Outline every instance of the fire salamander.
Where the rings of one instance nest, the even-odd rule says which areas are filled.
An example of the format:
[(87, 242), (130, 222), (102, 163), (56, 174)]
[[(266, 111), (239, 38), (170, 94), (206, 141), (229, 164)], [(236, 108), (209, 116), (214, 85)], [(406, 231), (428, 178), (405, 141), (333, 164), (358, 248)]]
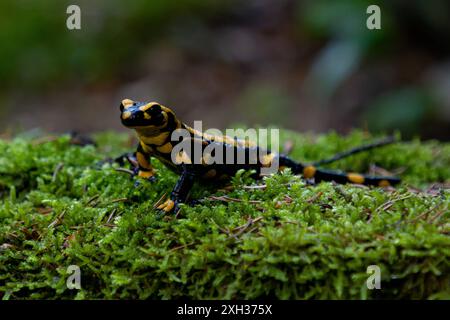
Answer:
[[(303, 164), (295, 161), (284, 155), (265, 150), (264, 156), (260, 156), (254, 161), (249, 161), (256, 151), (262, 151), (257, 145), (247, 140), (241, 140), (225, 136), (214, 136), (195, 130), (180, 121), (172, 110), (156, 102), (145, 103), (124, 99), (120, 106), (122, 124), (128, 128), (135, 130), (139, 139), (139, 143), (135, 154), (138, 165), (136, 174), (140, 177), (153, 181), (155, 177), (155, 171), (150, 162), (150, 157), (155, 157), (171, 169), (178, 173), (180, 177), (167, 200), (157, 207), (164, 212), (178, 211), (178, 204), (185, 202), (195, 179), (209, 180), (213, 179), (223, 180), (233, 176), (240, 169), (255, 170), (255, 177), (260, 176), (262, 168), (270, 167), (273, 161), (278, 161), (278, 169), (290, 168), (293, 173), (302, 175), (306, 179), (312, 179), (316, 182), (325, 181), (334, 181), (341, 184), (348, 183), (381, 186), (389, 186), (401, 182), (397, 177), (368, 176), (356, 173), (345, 173), (317, 168), (317, 165), (328, 163), (358, 152), (392, 142), (393, 141), (383, 142), (357, 148), (345, 153), (339, 154), (332, 158), (315, 164)], [(200, 147), (202, 151), (199, 159), (193, 159), (192, 155), (185, 152), (177, 152), (172, 156), (174, 150), (181, 141), (173, 141), (172, 134), (176, 129), (184, 129), (189, 135), (188, 139), (193, 149)], [(207, 151), (212, 145), (216, 151), (221, 147), (224, 153), (233, 152), (235, 159), (237, 154), (245, 154), (246, 163), (240, 164), (236, 161), (231, 164), (227, 160), (226, 164), (211, 163), (208, 158), (214, 157), (212, 150), (209, 154)]]

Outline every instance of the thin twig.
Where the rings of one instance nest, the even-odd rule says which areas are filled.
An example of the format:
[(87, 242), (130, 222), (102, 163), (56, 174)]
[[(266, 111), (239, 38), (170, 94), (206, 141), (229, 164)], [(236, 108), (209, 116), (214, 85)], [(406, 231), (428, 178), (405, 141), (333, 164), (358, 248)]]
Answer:
[(86, 204), (87, 206), (91, 204), (93, 202), (100, 197), (100, 194), (97, 194), (95, 195), (88, 200)]
[(377, 212), (381, 209), (383, 209), (385, 211), (389, 209), (395, 202), (401, 201), (412, 197), (411, 193), (410, 195), (409, 195), (399, 198), (391, 200), (388, 201), (381, 205), (377, 208), (376, 208), (375, 212)]
[(314, 202), (320, 197), (322, 196), (323, 192), (319, 192), (317, 193), (313, 196), (307, 200), (305, 201), (308, 202), (310, 204)]
[(51, 223), (49, 224), (47, 228), (50, 228), (55, 226), (61, 222), (64, 215), (65, 215), (66, 211), (67, 210), (63, 210), (59, 216)]
[(111, 220), (113, 216), (114, 216), (117, 211), (116, 207), (115, 209), (113, 209), (107, 220), (106, 224), (108, 224)]
[(124, 197), (125, 198), (119, 198), (111, 200), (110, 203), (124, 202), (129, 201), (129, 199)]
[(235, 233), (234, 236), (237, 237), (244, 233), (246, 229), (248, 229), (250, 226), (259, 221), (263, 218), (261, 217), (259, 217), (254, 220), (250, 217), (246, 224), (239, 229), (238, 232)]
[(241, 226), (240, 226), (233, 228), (233, 232), (234, 231), (247, 227), (249, 222), (253, 223), (253, 224), (261, 220), (262, 219), (264, 218), (260, 216), (253, 220), (250, 218), (247, 222), (247, 223)]
[(167, 194), (167, 192), (165, 192), (158, 201), (154, 204), (153, 209), (156, 209), (162, 202), (165, 198)]
[(431, 223), (438, 219), (439, 218), (445, 213), (449, 211), (447, 211), (448, 209), (448, 205), (446, 205), (444, 209), (438, 212), (433, 216), (429, 219), (430, 224)]
[[(225, 196), (212, 196), (208, 197), (208, 199), (217, 201), (230, 202), (244, 202), (244, 200), (235, 198), (233, 198), (223, 195)], [(255, 200), (249, 200), (247, 201), (251, 204), (258, 204), (262, 202), (263, 201)]]
[(243, 186), (244, 189), (252, 190), (255, 189), (263, 189), (267, 188), (267, 185), (263, 184), (261, 185), (257, 185)]
[(115, 168), (115, 171), (126, 173), (132, 176), (134, 175), (134, 172), (132, 170), (124, 168)]
[(62, 169), (64, 167), (64, 163), (59, 163), (56, 167), (53, 173), (52, 178), (52, 182), (55, 182), (58, 174)]
[(215, 220), (211, 218), (210, 220), (214, 223), (221, 232), (226, 234), (230, 237), (236, 238), (234, 239), (237, 240), (239, 239), (229, 230), (223, 228), (218, 225)]
[(175, 247), (169, 250), (169, 251), (173, 251), (172, 252), (177, 250), (185, 248), (189, 246), (191, 246), (195, 244), (195, 242), (193, 242), (183, 245)]
[(423, 217), (427, 217), (429, 213), (430, 213), (435, 210), (439, 207), (440, 207), (443, 201), (442, 199), (437, 205), (428, 210), (424, 212), (418, 216), (408, 221), (407, 222), (411, 223), (416, 221), (422, 218)]

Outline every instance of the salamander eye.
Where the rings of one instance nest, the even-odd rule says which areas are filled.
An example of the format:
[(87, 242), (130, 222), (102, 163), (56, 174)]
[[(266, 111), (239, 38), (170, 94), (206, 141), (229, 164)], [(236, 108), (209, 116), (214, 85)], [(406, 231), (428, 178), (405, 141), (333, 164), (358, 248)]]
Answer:
[(124, 108), (123, 104), (121, 102), (120, 107), (120, 111), (123, 112)]
[(153, 115), (156, 114), (160, 113), (161, 111), (162, 110), (160, 105), (156, 104), (154, 106), (153, 104), (149, 110), (149, 113)]

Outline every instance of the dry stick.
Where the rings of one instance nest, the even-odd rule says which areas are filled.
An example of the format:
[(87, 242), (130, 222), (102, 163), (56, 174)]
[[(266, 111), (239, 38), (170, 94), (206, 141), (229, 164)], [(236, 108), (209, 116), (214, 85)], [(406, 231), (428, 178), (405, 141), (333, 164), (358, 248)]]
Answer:
[(409, 198), (413, 196), (412, 194), (404, 197), (391, 200), (388, 201), (376, 208), (373, 215), (369, 213), (369, 218), (366, 222), (370, 223), (374, 215), (375, 214), (381, 209), (385, 210), (385, 211), (389, 209), (395, 202), (404, 200)]
[(381, 205), (377, 208), (376, 207), (375, 213), (377, 212), (381, 209), (386, 210), (390, 208), (396, 202), (404, 200), (409, 198), (413, 196), (411, 195), (407, 195), (407, 196), (391, 200), (388, 201)]
[(121, 172), (129, 174), (133, 176), (134, 174), (135, 173), (131, 170), (124, 168), (115, 168), (115, 171)]
[(84, 226), (72, 226), (70, 227), (69, 228), (69, 229), (76, 230), (81, 229), (86, 227)]
[(285, 203), (292, 203), (294, 201), (293, 198), (292, 199), (289, 195), (285, 195), (284, 198)]
[[(219, 196), (221, 197), (215, 196), (211, 196), (207, 199), (218, 201), (231, 202), (243, 202), (244, 200), (233, 198), (231, 198), (227, 196)], [(247, 201), (251, 204), (257, 204), (262, 202), (258, 200), (257, 200), (249, 200)]]
[(429, 216), (427, 215), (436, 209), (442, 204), (443, 200), (442, 199), (439, 203), (430, 209), (424, 212), (418, 216), (408, 221), (407, 222), (411, 223), (416, 221), (422, 218), (422, 217)]
[(44, 214), (44, 215), (49, 213), (53, 211), (53, 208), (37, 208), (37, 210), (40, 214)]
[(342, 186), (337, 184), (334, 181), (333, 184), (337, 192), (338, 193), (348, 202), (350, 202), (352, 198), (351, 195), (348, 194), (344, 191)]
[(237, 232), (233, 235), (236, 237), (240, 236), (243, 232), (244, 233), (247, 228), (252, 225), (256, 222), (260, 221), (262, 218), (263, 217), (259, 217), (254, 220), (251, 218), (249, 218), (248, 222)]
[(241, 229), (247, 226), (247, 225), (250, 220), (253, 224), (261, 220), (263, 217), (260, 216), (253, 220), (250, 217), (247, 223), (241, 226), (236, 227), (232, 230), (235, 231)]
[(86, 206), (94, 207), (99, 203), (94, 201), (98, 199), (99, 197), (100, 199), (100, 194), (96, 194), (96, 195), (89, 199), (87, 203), (86, 202)]
[[(252, 190), (255, 189), (263, 189), (267, 188), (267, 185), (263, 184), (261, 185), (255, 185), (243, 186), (244, 189)], [(285, 184), (281, 184), (281, 186), (285, 186), (290, 187), (291, 185), (291, 183), (283, 183)]]
[(177, 212), (178, 213), (176, 213), (174, 218), (177, 219), (178, 219), (179, 215), (180, 216), (182, 210), (180, 207)]
[(125, 202), (129, 200), (130, 199), (123, 197), (125, 198), (119, 198), (111, 200), (110, 203), (123, 202)]
[(89, 205), (94, 201), (100, 197), (100, 194), (96, 194), (98, 195), (95, 195), (88, 200), (86, 204), (87, 205)]
[(258, 229), (258, 227), (255, 227), (251, 229), (247, 232), (250, 233), (251, 233)]
[(114, 215), (117, 211), (116, 207), (115, 209), (113, 209), (107, 220), (106, 224), (108, 224), (111, 220)]
[(52, 182), (55, 182), (58, 174), (62, 169), (64, 167), (64, 163), (59, 163), (56, 167), (53, 173), (52, 178)]
[(187, 247), (195, 244), (195, 242), (193, 242), (183, 245), (175, 247), (169, 250), (170, 251), (174, 251), (185, 248)]
[(310, 204), (314, 202), (320, 197), (323, 195), (323, 191), (322, 193), (321, 191), (317, 193), (313, 196), (307, 200), (305, 201), (308, 202)]
[(217, 227), (221, 232), (226, 234), (230, 237), (234, 237), (237, 241), (239, 239), (231, 232), (230, 231), (230, 230), (225, 229), (221, 227), (216, 223), (214, 219), (210, 218), (210, 219)]
[(435, 219), (436, 221), (436, 219), (441, 217), (445, 212), (449, 212), (447, 211), (448, 209), (448, 205), (446, 205), (444, 209), (440, 211), (430, 218), (430, 223), (434, 222)]
[(298, 225), (299, 223), (295, 221), (285, 220), (287, 221), (280, 221), (281, 224), (285, 223), (290, 224)]
[(264, 184), (262, 185), (257, 185), (243, 186), (244, 189), (250, 189), (248, 190), (257, 189), (264, 189), (268, 186)]
[(61, 214), (51, 223), (49, 224), (47, 228), (50, 228), (55, 226), (59, 223), (60, 223), (62, 219), (66, 212), (66, 210), (63, 210)]
[(156, 209), (162, 202), (164, 198), (165, 200), (165, 198), (167, 194), (167, 192), (165, 192), (161, 197), (155, 204), (153, 207), (153, 209)]

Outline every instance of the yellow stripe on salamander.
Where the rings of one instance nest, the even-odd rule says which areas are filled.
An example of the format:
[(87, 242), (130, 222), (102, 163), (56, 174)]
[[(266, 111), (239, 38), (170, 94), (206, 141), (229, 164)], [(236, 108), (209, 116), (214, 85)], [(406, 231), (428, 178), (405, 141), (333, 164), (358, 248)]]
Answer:
[(363, 184), (365, 180), (364, 176), (360, 175), (362, 174), (352, 173), (348, 173), (347, 175), (347, 179), (351, 182), (357, 184)]
[(172, 144), (169, 142), (161, 146), (156, 147), (156, 150), (162, 153), (170, 153), (172, 150)]
[(140, 152), (137, 152), (136, 155), (137, 160), (140, 166), (146, 169), (152, 169), (152, 168), (149, 161), (148, 161), (147, 157)]
[(381, 187), (387, 187), (391, 185), (389, 181), (384, 179), (380, 181), (379, 181), (378, 185)]
[(144, 142), (146, 144), (152, 145), (161, 146), (164, 144), (171, 133), (166, 131), (167, 132), (161, 132), (159, 135), (147, 137), (142, 135), (139, 136), (140, 140)]
[(311, 166), (306, 166), (303, 170), (303, 175), (305, 179), (308, 179), (313, 178), (317, 170), (315, 167), (310, 165)]

